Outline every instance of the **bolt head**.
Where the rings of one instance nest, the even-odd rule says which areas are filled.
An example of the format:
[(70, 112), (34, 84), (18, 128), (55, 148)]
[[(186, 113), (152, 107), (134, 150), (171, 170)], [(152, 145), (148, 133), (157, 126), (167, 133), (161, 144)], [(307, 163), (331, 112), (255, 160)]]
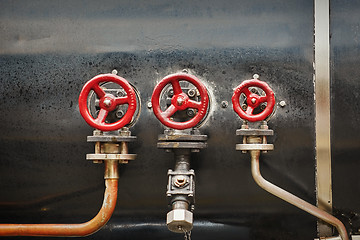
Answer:
[(285, 107), (286, 106), (286, 102), (284, 101), (280, 101), (279, 104), (281, 107)]
[(254, 105), (256, 103), (256, 99), (254, 98), (252, 98), (251, 101)]
[(117, 73), (119, 72), (115, 69), (113, 69), (111, 73), (115, 75), (119, 74)]
[(148, 101), (147, 106), (149, 109), (152, 108), (152, 104), (153, 103), (149, 102)]
[(254, 74), (253, 77), (253, 79), (259, 79), (259, 75), (258, 74)]
[(103, 134), (101, 130), (97, 130), (97, 129), (93, 131), (93, 136), (99, 136)]
[(228, 102), (226, 101), (222, 101), (221, 104), (222, 109), (223, 108), (227, 108), (228, 106)]
[(171, 88), (168, 92), (168, 97), (172, 97), (174, 94), (173, 88), (172, 90)]

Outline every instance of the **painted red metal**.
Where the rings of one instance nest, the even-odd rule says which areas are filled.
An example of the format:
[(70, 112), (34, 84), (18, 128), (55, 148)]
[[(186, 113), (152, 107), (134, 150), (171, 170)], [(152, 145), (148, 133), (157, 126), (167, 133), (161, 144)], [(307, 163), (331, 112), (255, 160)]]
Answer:
[[(79, 109), (81, 114), (87, 123), (91, 126), (97, 129), (104, 131), (112, 131), (117, 130), (123, 127), (130, 122), (135, 112), (137, 106), (135, 93), (132, 87), (127, 80), (119, 76), (112, 74), (102, 74), (96, 76), (87, 82), (82, 89), (79, 98)], [(104, 82), (112, 82), (117, 84), (121, 86), (125, 91), (127, 95), (124, 97), (116, 97), (111, 94), (106, 94), (104, 90), (100, 87), (100, 83)], [(92, 89), (96, 94), (100, 100), (99, 101), (100, 111), (96, 119), (93, 118), (89, 112), (87, 104), (88, 95)], [(122, 118), (114, 123), (105, 123), (105, 120), (109, 112), (113, 111), (117, 106), (124, 104), (128, 104), (128, 108), (126, 112)]]
[[(161, 123), (171, 128), (181, 130), (193, 127), (197, 125), (204, 117), (206, 114), (209, 102), (208, 94), (206, 88), (199, 79), (192, 75), (184, 73), (178, 73), (176, 74), (172, 74), (167, 76), (158, 83), (155, 88), (152, 95), (151, 101), (154, 113)], [(160, 97), (161, 93), (167, 84), (171, 84), (173, 89), (174, 94), (171, 100), (171, 105), (164, 111), (161, 110), (160, 105)], [(196, 87), (200, 94), (201, 99), (200, 102), (189, 99), (188, 95), (183, 92), (180, 85), (180, 81), (187, 81), (191, 83)], [(174, 115), (176, 111), (181, 111), (188, 108), (194, 108), (198, 110), (195, 116), (189, 120), (184, 122), (178, 122), (171, 120), (171, 116)]]
[[(243, 119), (252, 122), (260, 121), (264, 120), (273, 112), (275, 101), (274, 93), (267, 83), (264, 82), (257, 79), (252, 79), (250, 80), (246, 80), (239, 85), (235, 90), (232, 97), (233, 108), (236, 113)], [(246, 96), (247, 109), (244, 111), (240, 105), (239, 99), (242, 93)], [(266, 96), (260, 96), (256, 93), (252, 93), (249, 89), (249, 87), (257, 87), (261, 89), (265, 92)], [(253, 113), (254, 109), (260, 106), (260, 104), (266, 102), (267, 102), (267, 106), (263, 111), (257, 114)]]
[(86, 236), (96, 232), (103, 226), (107, 223), (110, 218), (111, 217), (116, 205), (118, 188), (118, 179), (106, 179), (105, 181), (106, 189), (104, 195), (104, 199), (102, 207), (98, 213), (94, 218), (87, 222), (79, 224), (0, 224), (0, 236), (69, 236), (73, 237)]

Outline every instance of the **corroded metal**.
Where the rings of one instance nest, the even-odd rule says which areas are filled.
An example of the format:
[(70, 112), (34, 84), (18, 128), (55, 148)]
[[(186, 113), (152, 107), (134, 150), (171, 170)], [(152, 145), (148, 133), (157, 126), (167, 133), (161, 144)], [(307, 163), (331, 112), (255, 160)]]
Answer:
[(99, 136), (88, 136), (87, 139), (88, 142), (133, 142), (135, 141), (137, 137), (135, 136), (128, 136), (110, 135), (103, 135)]
[(192, 210), (194, 209), (195, 197), (195, 173), (193, 169), (190, 169), (190, 156), (192, 151), (201, 151), (199, 150), (207, 147), (207, 135), (201, 135), (197, 128), (187, 132), (172, 131), (166, 130), (163, 135), (159, 135), (158, 140), (157, 147), (169, 150), (171, 149), (174, 154), (175, 162), (175, 166), (174, 170), (168, 169), (168, 181), (166, 194), (173, 209), (167, 215), (167, 225), (169, 230), (173, 232), (180, 233), (189, 232), (193, 227), (193, 215)]
[[(105, 188), (104, 199), (102, 207), (98, 213), (94, 218), (87, 222), (78, 224), (0, 224), (0, 236), (62, 236), (75, 237), (86, 236), (92, 234), (96, 232), (107, 223), (111, 216), (115, 208), (117, 199), (118, 183), (118, 179), (106, 179), (105, 182), (106, 190)], [(116, 166), (114, 165), (108, 165), (111, 166)]]
[[(93, 136), (88, 136), (88, 142), (91, 142), (95, 140), (100, 140), (95, 142), (95, 154), (87, 154), (86, 159), (94, 162), (95, 163), (100, 163), (111, 160), (116, 160), (120, 163), (125, 164), (131, 160), (135, 160), (137, 154), (128, 154), (128, 142), (136, 139), (136, 136), (131, 136), (131, 132), (126, 128), (124, 128), (118, 131), (108, 132), (104, 132), (97, 130), (93, 131)], [(124, 141), (117, 142), (120, 140), (126, 140)]]
[(186, 149), (202, 149), (207, 148), (207, 143), (201, 142), (158, 142), (157, 145), (158, 148), (171, 149), (175, 149), (179, 148)]
[(273, 130), (269, 129), (237, 129), (236, 131), (236, 135), (245, 136), (270, 136), (274, 135), (274, 134)]
[(87, 160), (93, 160), (91, 161), (102, 160), (115, 160), (122, 161), (135, 160), (137, 155), (138, 154), (108, 154), (102, 153), (104, 154), (87, 154), (86, 157)]
[(267, 151), (274, 150), (274, 145), (272, 144), (236, 144), (236, 150), (246, 151), (251, 150), (258, 150)]
[(207, 135), (197, 135), (179, 134), (161, 134), (163, 135), (159, 135), (158, 140), (161, 141), (206, 141), (207, 139)]

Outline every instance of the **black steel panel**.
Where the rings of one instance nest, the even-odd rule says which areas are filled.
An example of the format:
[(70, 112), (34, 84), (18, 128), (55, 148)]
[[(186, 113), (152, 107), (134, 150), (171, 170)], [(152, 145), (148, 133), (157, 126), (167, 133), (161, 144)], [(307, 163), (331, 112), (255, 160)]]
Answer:
[[(257, 186), (251, 177), (249, 156), (235, 151), (235, 144), (242, 140), (234, 134), (242, 123), (231, 107), (233, 88), (256, 73), (275, 91), (277, 103), (283, 99), (287, 105), (283, 108), (279, 106), (269, 124), (276, 134), (268, 139), (275, 144), (275, 151), (262, 156), (263, 175), (275, 183), (315, 204), (314, 181), (314, 115), (313, 56), (313, 1), (179, 1), (175, 2), (159, 1), (105, 1), (99, 2), (63, 1), (0, 1), (0, 94), (1, 98), (0, 179), (0, 222), (73, 222), (84, 221), (92, 217), (101, 205), (102, 197), (103, 166), (93, 164), (85, 160), (85, 154), (94, 152), (92, 144), (86, 142), (86, 136), (91, 134), (92, 130), (81, 117), (78, 110), (77, 99), (83, 84), (97, 74), (111, 72), (114, 68), (140, 91), (142, 107), (139, 121), (131, 130), (139, 139), (130, 145), (130, 152), (138, 154), (137, 160), (121, 168), (117, 209), (107, 227), (90, 238), (99, 239), (136, 239), (151, 238), (170, 239), (183, 237), (167, 231), (165, 226), (167, 169), (174, 166), (173, 155), (156, 148), (158, 134), (163, 134), (163, 128), (147, 106), (156, 83), (168, 74), (186, 69), (201, 79), (209, 90), (211, 99), (211, 112), (200, 132), (209, 136), (208, 148), (191, 156), (197, 179), (194, 239), (220, 238), (233, 239), (310, 239), (316, 235), (316, 222), (315, 218), (272, 196)], [(21, 202), (20, 206), (9, 207), (5, 202)], [(220, 108), (221, 101), (229, 101), (229, 108)]]
[(332, 127), (332, 145), (333, 191), (334, 205), (338, 211), (343, 213), (344, 224), (348, 225), (354, 233), (359, 232), (360, 224), (360, 193), (359, 195), (360, 184), (358, 170), (360, 162), (359, 156), (360, 152), (360, 127), (359, 123), (360, 115), (360, 108), (359, 104), (360, 98), (360, 86), (359, 81), (360, 71), (359, 67), (360, 63), (360, 34), (359, 36), (360, 23), (358, 17), (360, 13), (360, 3), (357, 1), (331, 1), (331, 48), (332, 70), (332, 89), (331, 93), (332, 99), (332, 119), (331, 123)]

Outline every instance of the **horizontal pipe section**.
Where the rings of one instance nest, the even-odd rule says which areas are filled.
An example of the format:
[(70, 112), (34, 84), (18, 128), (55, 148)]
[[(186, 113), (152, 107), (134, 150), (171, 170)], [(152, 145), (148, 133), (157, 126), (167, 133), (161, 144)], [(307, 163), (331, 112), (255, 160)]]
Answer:
[(336, 218), (332, 215), (305, 201), (294, 195), (286, 191), (271, 183), (263, 178), (260, 172), (260, 167), (259, 163), (260, 151), (258, 150), (250, 151), (251, 157), (251, 167), (252, 175), (256, 183), (262, 188), (272, 194), (297, 207), (324, 221), (336, 227), (342, 240), (349, 240), (349, 238), (345, 227), (341, 221)]
[[(105, 184), (106, 188), (105, 190), (103, 203), (102, 207), (98, 213), (94, 218), (87, 222), (78, 224), (0, 224), (0, 236), (53, 236), (62, 237), (66, 236), (71, 237), (77, 237), (86, 236), (94, 233), (97, 231), (107, 223), (111, 217), (116, 205), (117, 200), (118, 186), (118, 179), (113, 178), (111, 179), (105, 179)], [(106, 168), (105, 172), (112, 172), (117, 171), (117, 162), (112, 162), (108, 164), (105, 164)]]

